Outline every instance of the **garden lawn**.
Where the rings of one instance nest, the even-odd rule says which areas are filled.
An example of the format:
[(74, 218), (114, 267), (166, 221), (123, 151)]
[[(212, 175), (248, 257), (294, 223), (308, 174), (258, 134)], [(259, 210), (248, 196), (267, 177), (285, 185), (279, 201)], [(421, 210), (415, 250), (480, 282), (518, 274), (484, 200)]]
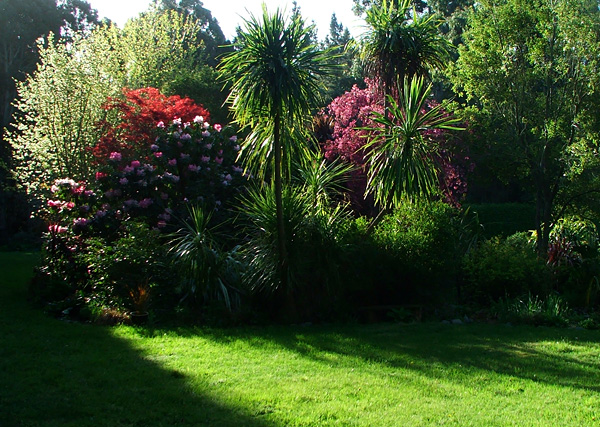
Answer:
[(486, 325), (400, 324), (268, 327), (235, 329), (103, 327), (55, 320), (30, 307), (26, 301), (26, 288), (30, 270), (38, 258), (35, 254), (0, 253), (0, 426), (152, 426), (156, 425), (265, 426), (386, 426), (454, 425), (459, 426), (600, 426), (600, 331)]

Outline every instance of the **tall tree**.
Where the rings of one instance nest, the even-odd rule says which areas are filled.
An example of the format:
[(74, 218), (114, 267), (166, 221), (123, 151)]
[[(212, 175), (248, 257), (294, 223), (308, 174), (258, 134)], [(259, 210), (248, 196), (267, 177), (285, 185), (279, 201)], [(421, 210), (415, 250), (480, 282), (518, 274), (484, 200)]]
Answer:
[(176, 80), (179, 74), (185, 70), (194, 69), (198, 63), (198, 55), (204, 45), (199, 36), (203, 24), (190, 15), (184, 15), (172, 10), (164, 11), (150, 10), (127, 22), (123, 30), (121, 44), (118, 48), (122, 52), (127, 73), (129, 86), (135, 88), (150, 86), (162, 89), (167, 85)]
[(330, 30), (323, 43), (324, 48), (334, 52), (336, 56), (333, 60), (339, 67), (326, 79), (325, 84), (327, 88), (327, 92), (324, 97), (328, 102), (337, 97), (350, 90), (354, 84), (363, 84), (363, 77), (360, 71), (359, 61), (355, 49), (351, 48), (353, 39), (347, 27), (338, 21), (336, 14), (333, 12), (330, 23)]
[(209, 65), (214, 67), (218, 62), (218, 55), (228, 50), (223, 48), (227, 41), (216, 18), (213, 17), (211, 11), (205, 8), (201, 0), (154, 0), (155, 8), (161, 11), (175, 11), (186, 16), (191, 16), (200, 24), (198, 28), (198, 38), (203, 42), (203, 54), (202, 59)]
[(264, 5), (261, 19), (254, 16), (245, 21), (245, 29), (239, 33), (235, 51), (224, 57), (220, 69), (223, 78), (231, 82), (232, 89), (228, 99), (236, 119), (241, 125), (250, 127), (254, 130), (246, 140), (242, 149), (246, 156), (247, 164), (256, 169), (265, 169), (265, 165), (272, 165), (276, 204), (278, 260), (281, 286), (286, 289), (288, 281), (288, 258), (285, 241), (285, 226), (283, 212), (283, 185), (289, 178), (289, 165), (296, 145), (302, 144), (302, 138), (294, 138), (294, 133), (307, 128), (306, 121), (317, 102), (320, 91), (320, 78), (330, 70), (328, 57), (310, 41), (311, 27), (306, 27), (299, 13), (287, 20), (279, 10), (270, 15)]
[(90, 149), (99, 139), (101, 135), (96, 123), (106, 118), (107, 111), (102, 107), (109, 96), (118, 96), (125, 79), (120, 59), (113, 49), (114, 41), (119, 35), (116, 27), (97, 28), (89, 37), (75, 36), (69, 45), (54, 43), (52, 35), (47, 40), (39, 42), (40, 62), (37, 68), (24, 82), (19, 84), (19, 112), (18, 129), (10, 135), (15, 157), (17, 176), (32, 198), (46, 193), (55, 179), (68, 177), (77, 180), (91, 179), (92, 154)]
[(597, 147), (598, 141), (597, 132), (598, 90), (600, 83), (600, 12), (596, 0), (481, 0), (474, 8), (469, 19), (469, 27), (464, 36), (465, 44), (459, 50), (460, 56), (452, 73), (452, 80), (457, 93), (464, 95), (478, 119), (489, 126), (490, 132), (488, 139), (500, 145), (503, 163), (509, 162), (512, 173), (521, 172), (522, 182), (530, 185), (535, 198), (536, 212), (537, 250), (542, 255), (546, 255), (557, 201), (568, 182), (566, 177), (569, 160), (581, 148), (584, 137), (589, 147)]
[(420, 16), (413, 10), (411, 15), (412, 2), (408, 0), (395, 1), (391, 0), (383, 0), (380, 5), (376, 3), (367, 10), (366, 20), (368, 28), (362, 39), (362, 47), (361, 56), (365, 64), (366, 69), (376, 80), (384, 96), (391, 95), (398, 99), (398, 83), (416, 76), (428, 76), (431, 68), (442, 68), (449, 54), (450, 47), (447, 41), (439, 35), (434, 15)]

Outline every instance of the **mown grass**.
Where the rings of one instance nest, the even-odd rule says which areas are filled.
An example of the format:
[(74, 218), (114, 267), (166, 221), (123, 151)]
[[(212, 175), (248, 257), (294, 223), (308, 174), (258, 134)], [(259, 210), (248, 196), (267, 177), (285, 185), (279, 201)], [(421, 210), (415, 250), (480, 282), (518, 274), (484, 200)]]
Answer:
[(479, 324), (466, 325), (418, 324), (341, 325), (250, 327), (238, 329), (102, 327), (54, 320), (29, 307), (25, 300), (28, 274), (37, 256), (0, 253), (0, 426), (152, 426), (156, 425), (265, 426), (413, 426), (425, 425), (486, 426), (600, 426), (600, 332), (594, 331)]

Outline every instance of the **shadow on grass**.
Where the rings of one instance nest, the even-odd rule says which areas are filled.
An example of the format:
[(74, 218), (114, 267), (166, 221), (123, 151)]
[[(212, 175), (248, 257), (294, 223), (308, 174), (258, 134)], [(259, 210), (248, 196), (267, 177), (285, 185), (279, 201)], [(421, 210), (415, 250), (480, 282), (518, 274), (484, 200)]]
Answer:
[[(510, 327), (503, 325), (476, 324), (459, 326), (436, 324), (415, 324), (411, 325), (382, 324), (365, 326), (349, 326), (275, 327), (262, 330), (223, 330), (203, 331), (204, 335), (210, 334), (213, 340), (225, 342), (238, 338), (259, 345), (270, 342), (308, 358), (331, 365), (354, 365), (356, 359), (384, 367), (413, 370), (432, 378), (447, 378), (450, 374), (453, 381), (472, 385), (474, 372), (478, 374), (493, 373), (558, 386), (600, 392), (600, 343), (600, 333), (593, 331), (554, 328)], [(580, 352), (579, 346), (587, 347)]]
[(170, 371), (147, 359), (124, 340), (116, 337), (109, 328), (58, 321), (47, 317), (29, 307), (25, 300), (25, 283), (37, 258), (36, 254), (28, 255), (0, 254), (0, 326), (0, 426), (161, 426), (187, 425), (192, 426), (241, 426), (260, 427), (275, 426), (256, 415), (246, 413), (244, 409), (225, 405), (215, 396), (196, 394), (185, 374), (175, 371)]

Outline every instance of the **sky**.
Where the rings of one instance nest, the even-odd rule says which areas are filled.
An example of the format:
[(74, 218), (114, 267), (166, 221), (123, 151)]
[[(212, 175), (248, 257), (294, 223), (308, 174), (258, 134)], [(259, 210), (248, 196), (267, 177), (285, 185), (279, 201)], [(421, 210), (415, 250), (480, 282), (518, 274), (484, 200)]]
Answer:
[[(329, 26), (332, 14), (335, 13), (338, 21), (348, 28), (354, 37), (358, 37), (362, 34), (364, 21), (356, 17), (352, 12), (353, 0), (297, 0), (302, 15), (308, 23), (314, 21), (317, 26), (319, 39), (324, 39), (329, 32)], [(278, 6), (289, 13), (292, 8), (292, 1), (280, 0), (202, 0), (204, 7), (212, 12), (213, 17), (217, 19), (221, 28), (228, 39), (232, 39), (235, 34), (235, 27), (242, 24), (243, 18), (249, 17), (251, 13), (259, 15), (261, 11), (261, 6), (264, 1), (269, 11), (274, 11)], [(107, 17), (118, 24), (122, 28), (127, 19), (137, 16), (141, 12), (147, 10), (151, 0), (87, 0), (97, 10), (100, 18)]]

